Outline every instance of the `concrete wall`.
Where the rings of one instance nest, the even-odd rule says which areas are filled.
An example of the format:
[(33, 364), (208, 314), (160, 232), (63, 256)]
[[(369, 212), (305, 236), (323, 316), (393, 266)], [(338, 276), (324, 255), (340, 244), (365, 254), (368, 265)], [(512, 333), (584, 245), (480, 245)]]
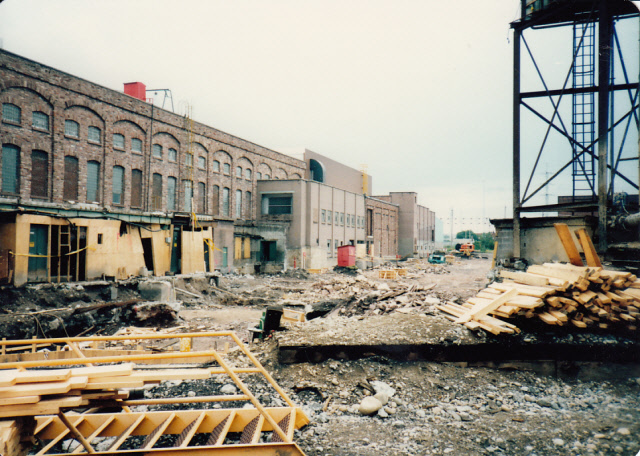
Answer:
[[(566, 223), (572, 233), (579, 228), (586, 228), (592, 237), (595, 219), (591, 217), (547, 217), (543, 218), (521, 218), (521, 257), (527, 260), (531, 264), (541, 264), (545, 262), (568, 262), (569, 259), (565, 252), (561, 242), (554, 227), (554, 223)], [(500, 220), (490, 220), (496, 230), (496, 239), (498, 243), (497, 260), (513, 258), (513, 224), (512, 219), (502, 219)], [(583, 251), (574, 236), (575, 244), (579, 252)]]
[(337, 247), (341, 245), (364, 243), (365, 234), (364, 221), (365, 211), (363, 195), (349, 192), (316, 182), (303, 180), (259, 181), (258, 194), (261, 202), (263, 195), (292, 195), (292, 215), (261, 215), (263, 221), (283, 221), (289, 223), (289, 229), (287, 237), (287, 266), (292, 267), (294, 256), (299, 260), (304, 257), (308, 268), (319, 268), (332, 266), (337, 263)]

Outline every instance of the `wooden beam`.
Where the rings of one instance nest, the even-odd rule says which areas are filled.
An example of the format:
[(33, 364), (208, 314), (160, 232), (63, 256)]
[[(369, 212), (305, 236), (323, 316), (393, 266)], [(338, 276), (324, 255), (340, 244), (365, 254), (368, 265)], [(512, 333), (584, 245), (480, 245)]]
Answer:
[(494, 310), (495, 310), (504, 304), (511, 298), (517, 295), (519, 293), (514, 287), (488, 303), (479, 303), (463, 315), (458, 318), (455, 322), (461, 324), (485, 315)]
[(584, 228), (582, 228), (574, 231), (581, 245), (585, 255), (586, 261), (588, 266), (599, 267), (603, 267), (594, 246), (590, 236)]
[(555, 223), (554, 226), (562, 244), (565, 251), (569, 259), (571, 264), (578, 266), (583, 266), (583, 263), (575, 244), (572, 237), (567, 224), (561, 223)]

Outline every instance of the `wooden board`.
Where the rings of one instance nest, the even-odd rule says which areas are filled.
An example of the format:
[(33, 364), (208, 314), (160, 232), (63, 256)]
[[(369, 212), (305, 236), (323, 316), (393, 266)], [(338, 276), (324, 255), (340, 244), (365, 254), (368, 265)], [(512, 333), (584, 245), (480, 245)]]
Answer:
[(464, 323), (473, 319), (474, 320), (485, 315), (503, 305), (512, 297), (516, 296), (519, 292), (515, 289), (510, 289), (502, 295), (487, 303), (479, 303), (463, 315), (456, 320), (456, 323)]
[(574, 242), (567, 224), (561, 223), (555, 223), (554, 226), (562, 244), (565, 251), (572, 265), (583, 266), (583, 263), (576, 246)]
[(588, 266), (602, 267), (602, 265), (598, 255), (596, 251), (590, 236), (584, 228), (580, 228), (582, 229), (575, 230), (576, 235), (580, 243), (585, 254), (585, 258)]
[(516, 272), (504, 270), (499, 271), (499, 275), (504, 278), (512, 279), (517, 283), (535, 286), (544, 286), (549, 285), (549, 281), (547, 277), (539, 276), (534, 274), (530, 274), (523, 272)]

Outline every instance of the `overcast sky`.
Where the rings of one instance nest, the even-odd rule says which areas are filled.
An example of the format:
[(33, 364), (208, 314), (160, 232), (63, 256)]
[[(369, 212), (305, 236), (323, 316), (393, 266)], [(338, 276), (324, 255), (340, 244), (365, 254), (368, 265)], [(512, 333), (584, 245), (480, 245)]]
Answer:
[(0, 4), (0, 34), (4, 49), (121, 92), (123, 82), (142, 81), (150, 88), (170, 88), (177, 113), (183, 114), (188, 103), (196, 120), (271, 149), (304, 147), (359, 169), (364, 163), (374, 178), (374, 192), (417, 191), (420, 203), (434, 210), (444, 222), (448, 234), (450, 212), (453, 208), (458, 229), (490, 230), (490, 224), (479, 225), (482, 217), (501, 218), (511, 212), (512, 86), (512, 35), (508, 24), (519, 17), (519, 0), (454, 1), (393, 0), (182, 0), (54, 0), (6, 0)]

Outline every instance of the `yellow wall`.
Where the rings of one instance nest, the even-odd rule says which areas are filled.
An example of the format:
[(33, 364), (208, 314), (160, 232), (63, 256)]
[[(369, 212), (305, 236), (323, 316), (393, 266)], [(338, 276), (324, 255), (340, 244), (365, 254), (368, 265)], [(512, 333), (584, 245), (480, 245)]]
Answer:
[[(182, 256), (181, 273), (186, 274), (197, 272), (206, 272), (204, 261), (204, 239), (212, 239), (212, 232), (210, 227), (201, 229), (203, 231), (182, 231), (181, 235), (182, 243)], [(210, 263), (211, 261), (211, 254), (210, 256)]]
[[(154, 275), (159, 276), (163, 276), (166, 272), (170, 271), (171, 251), (171, 242), (173, 229), (167, 230), (161, 230), (160, 225), (150, 225), (149, 227), (152, 231), (140, 229), (140, 234), (142, 238), (151, 238), (152, 244), (154, 267)], [(170, 238), (168, 243), (165, 238)]]

